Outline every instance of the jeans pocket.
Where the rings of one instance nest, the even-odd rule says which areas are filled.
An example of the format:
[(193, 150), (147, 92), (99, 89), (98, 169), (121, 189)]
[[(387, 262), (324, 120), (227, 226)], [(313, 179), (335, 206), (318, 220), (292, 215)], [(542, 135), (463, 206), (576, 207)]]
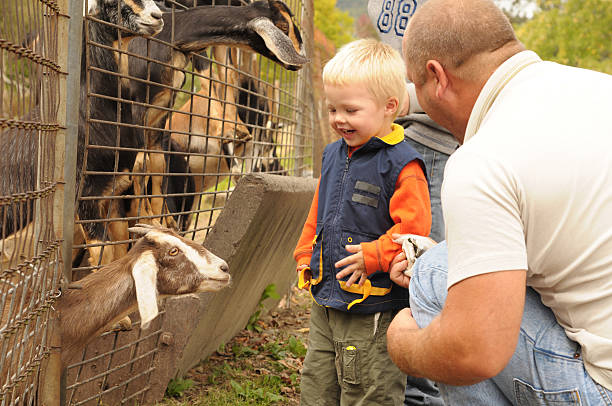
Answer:
[(514, 381), (514, 390), (517, 403), (516, 404), (520, 406), (557, 405), (574, 405), (578, 406), (581, 405), (579, 392), (577, 388), (556, 391), (537, 389), (527, 383), (515, 378)]
[(359, 359), (359, 352), (356, 347), (351, 345), (347, 345), (342, 347), (342, 379), (344, 383), (351, 384), (360, 384), (358, 363)]

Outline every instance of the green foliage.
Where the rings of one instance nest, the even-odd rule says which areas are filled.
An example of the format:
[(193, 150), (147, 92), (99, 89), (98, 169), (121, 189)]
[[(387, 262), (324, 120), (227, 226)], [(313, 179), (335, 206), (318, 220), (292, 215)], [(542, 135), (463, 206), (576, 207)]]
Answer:
[(232, 348), (232, 352), (236, 358), (252, 356), (250, 355), (256, 355), (260, 352), (247, 346), (241, 345), (233, 345)]
[(208, 378), (208, 383), (213, 385), (218, 384), (227, 379), (227, 377), (231, 377), (234, 373), (234, 371), (230, 365), (225, 361), (222, 366), (214, 368), (211, 374)]
[(250, 331), (254, 331), (261, 332), (261, 327), (256, 323), (260, 318), (262, 313), (265, 308), (263, 303), (267, 298), (279, 299), (280, 297), (276, 291), (276, 287), (275, 284), (268, 284), (262, 293), (259, 301), (257, 307), (257, 309), (250, 317), (245, 328)]
[(179, 378), (175, 379), (172, 379), (168, 384), (166, 391), (166, 396), (171, 397), (177, 398), (183, 396), (183, 392), (187, 390), (194, 386), (194, 381), (190, 379), (184, 379)]
[(235, 394), (246, 402), (251, 403), (254, 401), (276, 402), (280, 402), (284, 400), (283, 396), (279, 395), (274, 392), (279, 392), (282, 385), (282, 381), (279, 376), (271, 375), (264, 375), (259, 384), (257, 384), (251, 381), (247, 381), (240, 383), (234, 380), (230, 380), (230, 384)]
[(304, 357), (306, 354), (307, 350), (305, 346), (302, 342), (302, 341), (293, 336), (291, 336), (288, 341), (288, 349), (294, 357)]
[(540, 0), (538, 4), (541, 10), (534, 15), (532, 19), (515, 27), (519, 39), (524, 43), (527, 48), (536, 51), (543, 59), (553, 61), (568, 65), (601, 71), (612, 74), (612, 22), (612, 1), (608, 0)]
[(279, 360), (285, 358), (287, 355), (286, 351), (283, 348), (279, 343), (275, 342), (271, 343), (269, 343), (265, 345), (264, 346), (264, 350), (269, 353), (274, 359)]
[(268, 343), (263, 346), (263, 351), (267, 352), (273, 359), (279, 360), (287, 358), (289, 352), (294, 358), (299, 358), (305, 356), (307, 350), (305, 346), (302, 341), (293, 336), (291, 336), (286, 344), (282, 345), (278, 342), (274, 342)]
[(325, 35), (337, 48), (353, 40), (353, 26), (354, 20), (348, 13), (340, 10), (336, 6), (336, 0), (316, 0), (314, 3), (314, 23), (315, 27), (322, 31)]

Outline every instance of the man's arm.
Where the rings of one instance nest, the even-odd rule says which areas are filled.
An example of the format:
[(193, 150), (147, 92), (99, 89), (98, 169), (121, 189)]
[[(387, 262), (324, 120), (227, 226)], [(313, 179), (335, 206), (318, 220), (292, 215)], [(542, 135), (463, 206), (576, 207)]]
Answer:
[(388, 329), (387, 338), (388, 351), (394, 363), (404, 372), (412, 376), (426, 377), (432, 380), (453, 385), (470, 385), (497, 375), (507, 364), (515, 350), (522, 318), (525, 297), (526, 273), (523, 269), (488, 273), (465, 279), (450, 288), (443, 310), (426, 328), (419, 329), (409, 310), (405, 309), (396, 316)]

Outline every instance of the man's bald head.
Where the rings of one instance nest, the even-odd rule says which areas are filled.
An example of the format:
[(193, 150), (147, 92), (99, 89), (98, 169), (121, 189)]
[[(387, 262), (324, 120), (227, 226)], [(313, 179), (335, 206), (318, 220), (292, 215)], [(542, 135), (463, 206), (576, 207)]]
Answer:
[[(403, 46), (404, 56), (413, 81), (420, 83), (425, 82), (426, 64), (427, 60), (437, 60), (447, 69), (452, 69), (465, 80), (479, 76), (478, 68), (487, 69), (491, 66), (495, 68), (515, 53), (525, 50), (517, 39), (508, 18), (491, 0), (429, 0), (417, 10), (411, 19), (404, 35)], [(487, 56), (484, 60), (464, 71), (461, 68), (474, 57), (479, 57), (483, 55)]]

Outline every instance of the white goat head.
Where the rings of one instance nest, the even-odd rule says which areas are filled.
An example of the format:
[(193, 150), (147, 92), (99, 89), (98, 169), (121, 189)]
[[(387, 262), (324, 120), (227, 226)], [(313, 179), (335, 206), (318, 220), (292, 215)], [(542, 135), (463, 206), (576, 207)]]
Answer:
[(289, 7), (283, 2), (279, 0), (270, 0), (266, 1), (255, 1), (248, 6), (258, 10), (261, 16), (253, 19), (247, 25), (247, 27), (257, 33), (265, 43), (265, 48), (255, 40), (251, 45), (252, 49), (261, 54), (279, 63), (289, 70), (297, 70), (309, 60), (306, 57), (303, 42), (299, 28), (292, 20), (293, 14)]
[(229, 285), (231, 279), (226, 262), (208, 251), (202, 246), (190, 240), (181, 237), (172, 230), (163, 228), (156, 228), (146, 225), (138, 225), (128, 230), (144, 236), (137, 242), (128, 255), (133, 254), (132, 275), (135, 284), (138, 307), (141, 318), (141, 327), (146, 328), (151, 320), (157, 316), (158, 312), (157, 299), (164, 296), (217, 291)]
[(87, 13), (112, 23), (123, 26), (140, 35), (154, 35), (158, 33), (162, 30), (164, 23), (162, 17), (162, 13), (157, 4), (152, 0), (87, 0)]

